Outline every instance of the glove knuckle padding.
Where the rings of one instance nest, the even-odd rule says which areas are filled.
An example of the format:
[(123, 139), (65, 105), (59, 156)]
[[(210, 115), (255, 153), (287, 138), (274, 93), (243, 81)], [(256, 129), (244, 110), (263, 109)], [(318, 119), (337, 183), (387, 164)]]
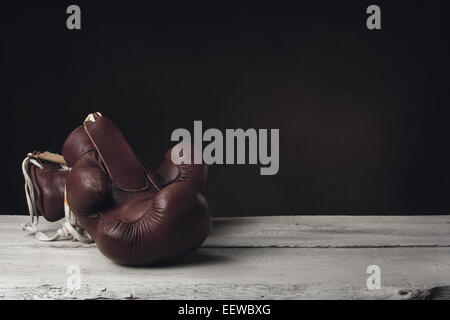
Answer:
[[(178, 181), (185, 181), (190, 183), (190, 187), (203, 193), (205, 193), (208, 174), (208, 167), (203, 164), (194, 164), (194, 152), (201, 152), (195, 149), (194, 145), (182, 142), (169, 150), (166, 154), (164, 160), (156, 170), (156, 171), (163, 179), (165, 185)], [(176, 166), (171, 159), (173, 149), (174, 151), (175, 149), (177, 160), (182, 163)], [(182, 151), (190, 149), (190, 154), (188, 155)]]
[(64, 158), (67, 163), (69, 167), (73, 167), (78, 160), (84, 155), (90, 151), (94, 151), (95, 148), (85, 131), (83, 126), (81, 126), (76, 129), (70, 133), (65, 142), (62, 149)]
[(199, 247), (207, 236), (210, 226), (210, 218), (208, 208), (203, 206), (197, 194), (189, 186), (179, 187), (175, 184), (168, 186), (159, 192), (145, 207), (141, 208), (143, 215), (137, 220), (133, 222), (125, 221), (117, 217), (104, 215), (100, 218), (97, 227), (97, 242), (100, 250), (109, 258), (119, 263), (132, 265), (137, 264), (147, 264), (164, 261), (189, 253)]
[(85, 156), (76, 162), (69, 175), (66, 186), (67, 194), (67, 198), (69, 205), (73, 210), (82, 214), (97, 213), (109, 199), (111, 191), (109, 178), (96, 160), (89, 156)]
[[(132, 265), (155, 263), (169, 260), (184, 255), (198, 248), (208, 235), (211, 220), (208, 206), (201, 193), (204, 188), (203, 182), (206, 178), (206, 165), (175, 165), (164, 160), (162, 165), (154, 172), (141, 164), (117, 127), (106, 117), (98, 117), (93, 121), (84, 122), (83, 130), (78, 129), (66, 141), (63, 151), (68, 153), (73, 165), (67, 181), (67, 195), (69, 206), (77, 217), (80, 225), (87, 230), (103, 254), (117, 263)], [(88, 146), (70, 146), (81, 142)]]

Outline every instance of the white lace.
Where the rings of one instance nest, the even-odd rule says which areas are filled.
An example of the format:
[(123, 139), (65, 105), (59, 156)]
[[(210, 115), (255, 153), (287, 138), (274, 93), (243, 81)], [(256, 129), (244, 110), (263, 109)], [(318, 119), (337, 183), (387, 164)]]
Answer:
[[(84, 229), (82, 229), (78, 224), (68, 205), (66, 197), (66, 190), (64, 190), (64, 205), (65, 217), (60, 220), (61, 226), (51, 238), (38, 229), (39, 215), (36, 206), (36, 202), (34, 192), (33, 183), (28, 173), (28, 168), (30, 164), (36, 165), (39, 169), (43, 169), (42, 165), (36, 160), (32, 158), (32, 154), (29, 153), (22, 163), (22, 170), (25, 181), (25, 193), (30, 216), (30, 222), (22, 224), (22, 229), (35, 235), (38, 240), (43, 241), (70, 240), (86, 243), (92, 243), (93, 241)], [(71, 170), (67, 166), (59, 165), (62, 167), (58, 170), (65, 171)]]

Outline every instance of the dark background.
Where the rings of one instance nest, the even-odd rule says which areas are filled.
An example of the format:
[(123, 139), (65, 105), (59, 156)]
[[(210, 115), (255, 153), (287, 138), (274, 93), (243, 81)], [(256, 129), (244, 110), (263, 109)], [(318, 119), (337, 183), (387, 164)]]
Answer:
[[(448, 67), (448, 9), (439, 1), (340, 1), (246, 2), (220, 1), (148, 2), (60, 1), (56, 4), (46, 1), (1, 5), (1, 115), (2, 157), (1, 214), (27, 213), (20, 164), (27, 152), (38, 149), (60, 152), (65, 138), (90, 112), (99, 111), (116, 122), (141, 158), (156, 166), (172, 143), (169, 138), (173, 130), (180, 127), (192, 130), (194, 120), (203, 120), (203, 128), (280, 128), (280, 170), (276, 176), (259, 176), (259, 165), (217, 165), (211, 167), (209, 199), (215, 216), (334, 213), (363, 214), (425, 214), (448, 213), (450, 209)], [(82, 31), (71, 31), (66, 28), (66, 7), (71, 4), (80, 5), (82, 12)], [(366, 7), (374, 2), (382, 9), (382, 30), (371, 31), (366, 28)]]

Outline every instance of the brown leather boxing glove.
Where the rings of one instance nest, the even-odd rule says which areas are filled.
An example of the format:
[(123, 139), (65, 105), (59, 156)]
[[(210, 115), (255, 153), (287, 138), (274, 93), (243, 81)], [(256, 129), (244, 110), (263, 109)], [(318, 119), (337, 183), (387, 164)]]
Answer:
[(32, 218), (42, 216), (47, 220), (52, 222), (60, 219), (64, 217), (64, 188), (68, 171), (68, 168), (60, 164), (39, 158), (39, 152), (32, 152), (23, 160), (22, 168), (25, 179), (25, 186), (27, 202)]
[[(23, 224), (22, 229), (34, 234), (40, 241), (69, 240), (78, 240), (84, 242), (93, 242), (69, 215), (68, 208), (64, 200), (64, 190), (69, 169), (65, 163), (63, 157), (59, 155), (46, 152), (42, 153), (38, 152), (34, 152), (28, 154), (22, 163), (22, 170), (25, 180), (25, 189), (26, 199), (30, 215), (30, 222)], [(49, 236), (39, 230), (38, 224), (40, 215), (50, 222), (61, 221), (61, 226), (54, 235)]]
[(198, 248), (206, 238), (209, 232), (211, 221), (210, 213), (204, 193), (207, 176), (207, 166), (203, 164), (190, 164), (182, 153), (183, 148), (178, 148), (181, 165), (176, 165), (170, 160), (170, 150), (164, 161), (154, 172), (140, 162), (120, 131), (110, 119), (96, 113), (88, 116), (83, 125), (71, 132), (63, 146), (63, 155), (71, 169), (68, 175), (66, 184), (67, 202), (78, 222), (89, 234), (104, 255), (117, 263), (129, 265), (141, 265), (167, 261), (184, 255)]

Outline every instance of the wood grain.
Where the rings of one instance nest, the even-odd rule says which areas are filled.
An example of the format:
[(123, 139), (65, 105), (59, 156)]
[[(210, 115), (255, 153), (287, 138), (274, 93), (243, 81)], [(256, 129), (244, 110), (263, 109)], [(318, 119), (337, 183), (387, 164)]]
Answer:
[[(402, 295), (399, 290), (414, 290), (450, 284), (450, 216), (385, 216), (381, 217), (319, 216), (304, 216), (216, 218), (211, 235), (202, 248), (192, 255), (169, 265), (135, 268), (121, 266), (114, 264), (102, 256), (95, 246), (65, 241), (45, 243), (39, 241), (19, 229), (26, 216), (0, 216), (0, 299), (230, 299), (403, 299), (409, 297), (409, 291)], [(76, 292), (70, 292), (65, 284), (69, 276), (66, 272), (69, 265), (78, 265), (81, 269), (81, 289)], [(366, 285), (368, 265), (378, 265), (381, 270), (381, 290), (368, 290)], [(43, 224), (47, 230), (55, 229), (55, 224)]]

